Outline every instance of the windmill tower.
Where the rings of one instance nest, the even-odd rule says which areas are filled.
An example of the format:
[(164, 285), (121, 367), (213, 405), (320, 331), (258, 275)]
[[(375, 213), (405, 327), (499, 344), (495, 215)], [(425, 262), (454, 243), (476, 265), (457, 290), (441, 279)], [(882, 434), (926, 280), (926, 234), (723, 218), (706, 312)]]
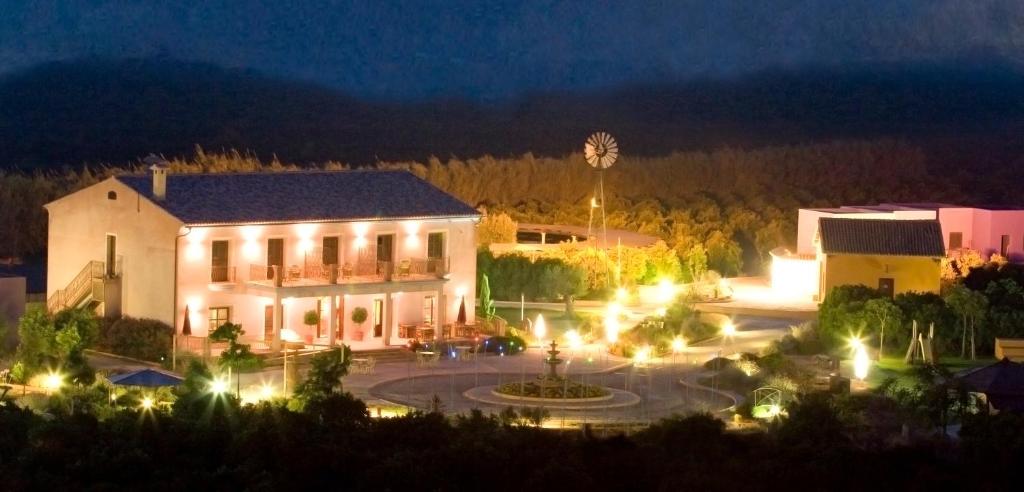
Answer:
[(588, 237), (593, 237), (593, 223), (595, 207), (600, 209), (602, 234), (602, 246), (607, 248), (607, 230), (605, 200), (603, 181), (604, 171), (615, 163), (619, 153), (617, 143), (611, 135), (605, 132), (596, 132), (587, 139), (584, 146), (584, 156), (589, 165), (598, 170), (599, 178), (598, 190), (595, 197), (591, 199), (590, 214), (588, 229)]

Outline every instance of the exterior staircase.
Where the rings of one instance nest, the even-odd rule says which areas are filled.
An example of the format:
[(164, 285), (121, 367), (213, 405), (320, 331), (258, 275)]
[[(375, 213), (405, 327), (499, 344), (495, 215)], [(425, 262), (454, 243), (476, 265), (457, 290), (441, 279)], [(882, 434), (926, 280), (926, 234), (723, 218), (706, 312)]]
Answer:
[(403, 348), (386, 348), (382, 349), (360, 350), (353, 350), (353, 357), (360, 358), (366, 358), (373, 357), (377, 363), (409, 362), (415, 359), (415, 354), (410, 350)]
[[(55, 313), (65, 309), (84, 307), (90, 309), (95, 309), (106, 301), (114, 299), (106, 299), (112, 292), (107, 288), (116, 283), (119, 287), (120, 275), (120, 268), (116, 268), (113, 272), (114, 276), (108, 276), (105, 262), (100, 261), (90, 261), (85, 266), (65, 287), (54, 292), (47, 300), (48, 312)], [(119, 306), (119, 302), (114, 303)]]

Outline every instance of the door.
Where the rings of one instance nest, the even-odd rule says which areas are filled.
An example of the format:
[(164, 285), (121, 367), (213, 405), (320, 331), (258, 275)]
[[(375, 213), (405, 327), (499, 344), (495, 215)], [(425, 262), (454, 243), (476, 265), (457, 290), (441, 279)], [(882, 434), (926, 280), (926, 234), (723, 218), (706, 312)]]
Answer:
[(228, 253), (229, 255), (228, 241), (224, 240), (214, 240), (211, 246), (211, 282), (227, 282), (229, 279), (228, 264)]
[(116, 272), (116, 236), (112, 234), (106, 234), (106, 247), (105, 272), (106, 276), (111, 278), (115, 276)]
[(267, 305), (264, 309), (264, 340), (272, 340), (274, 337), (274, 305)]
[(963, 240), (962, 232), (952, 232), (949, 234), (948, 249), (951, 250), (958, 250), (962, 248), (962, 238)]
[(324, 331), (325, 320), (324, 319), (324, 307), (323, 300), (319, 297), (316, 302), (316, 312), (318, 313), (316, 329), (316, 338), (324, 338), (326, 335)]
[(339, 238), (335, 236), (330, 237), (324, 237), (322, 241), (322, 265), (326, 266), (331, 265), (339, 265)]
[(428, 244), (427, 253), (428, 259), (427, 268), (429, 273), (437, 273), (442, 270), (443, 259), (444, 255), (444, 232), (434, 232), (428, 234)]
[(383, 333), (383, 299), (374, 299), (373, 302), (373, 337), (382, 337)]
[(1002, 235), (1001, 238), (1000, 255), (1005, 258), (1008, 258), (1008, 254), (1010, 242), (1010, 235)]
[(278, 271), (283, 274), (284, 270), (284, 240), (281, 238), (268, 239), (267, 248), (267, 278), (269, 279), (273, 278), (273, 266), (278, 266)]
[[(376, 255), (377, 263), (377, 274), (383, 274), (386, 268), (389, 272), (390, 271), (394, 262), (393, 253), (394, 234), (385, 234), (383, 235), (377, 235), (377, 242)], [(386, 265), (382, 265), (382, 262), (387, 262)]]
[(894, 296), (894, 278), (879, 278), (878, 289), (881, 294), (891, 298)]

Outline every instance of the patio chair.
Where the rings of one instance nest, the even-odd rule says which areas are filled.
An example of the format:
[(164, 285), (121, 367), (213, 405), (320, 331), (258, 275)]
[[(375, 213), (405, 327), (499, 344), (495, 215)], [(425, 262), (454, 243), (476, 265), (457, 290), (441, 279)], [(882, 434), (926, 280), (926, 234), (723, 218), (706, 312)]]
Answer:
[(346, 262), (342, 267), (341, 272), (342, 270), (342, 278), (347, 279), (352, 277), (353, 273), (353, 268), (350, 263)]
[(408, 259), (404, 259), (399, 262), (398, 271), (398, 276), (402, 277), (406, 277), (410, 275), (411, 271), (411, 261)]
[(366, 362), (364, 366), (365, 374), (369, 375), (373, 375), (375, 370), (376, 360), (374, 357), (368, 357)]

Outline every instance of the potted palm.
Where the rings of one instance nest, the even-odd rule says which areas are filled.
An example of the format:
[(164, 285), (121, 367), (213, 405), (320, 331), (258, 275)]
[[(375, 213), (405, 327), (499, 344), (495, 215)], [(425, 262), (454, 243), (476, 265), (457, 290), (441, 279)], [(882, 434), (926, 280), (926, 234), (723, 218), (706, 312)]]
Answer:
[(362, 341), (364, 333), (361, 325), (367, 320), (368, 314), (367, 310), (363, 307), (357, 307), (352, 310), (351, 319), (358, 327), (354, 334), (353, 339), (356, 341)]

